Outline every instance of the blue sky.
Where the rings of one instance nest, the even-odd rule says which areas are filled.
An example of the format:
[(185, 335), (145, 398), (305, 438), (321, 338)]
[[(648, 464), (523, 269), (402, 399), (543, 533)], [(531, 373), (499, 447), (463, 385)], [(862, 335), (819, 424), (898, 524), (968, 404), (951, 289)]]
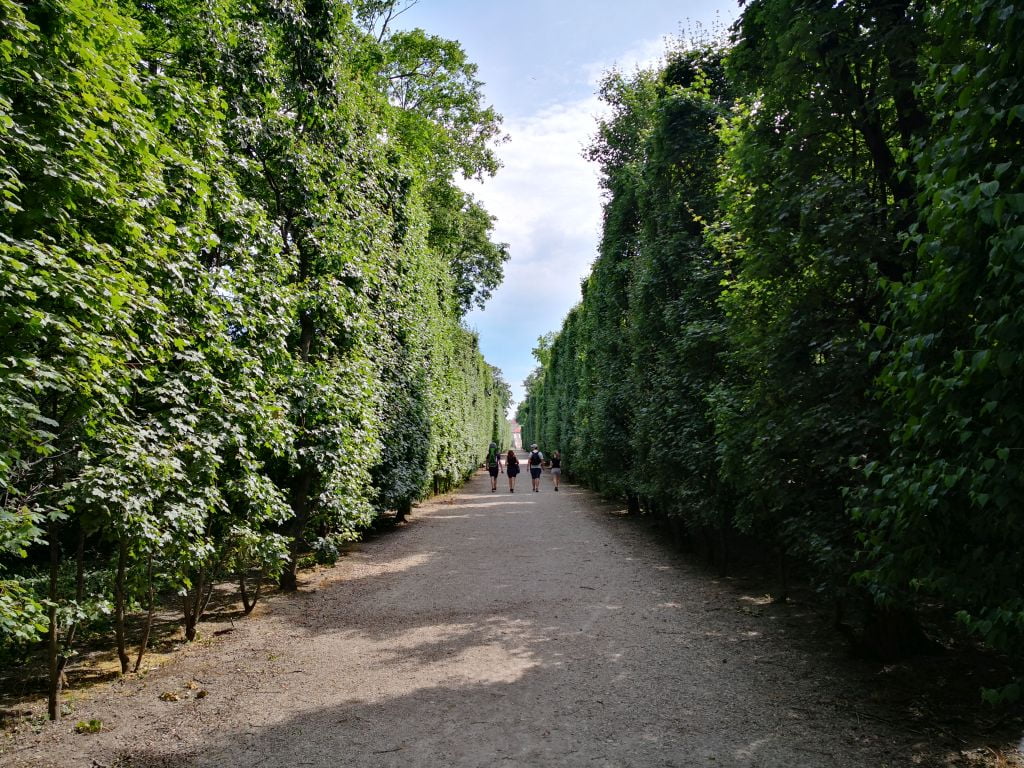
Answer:
[(514, 406), (523, 396), (522, 382), (537, 364), (531, 353), (540, 335), (559, 329), (566, 314), (580, 300), (580, 285), (596, 255), (602, 212), (597, 170), (581, 156), (592, 135), (601, 106), (594, 93), (601, 74), (614, 66), (627, 71), (656, 62), (665, 48), (665, 39), (696, 28), (728, 25), (739, 15), (736, 0), (694, 0), (685, 3), (656, 0), (420, 0), (396, 20), (396, 26), (422, 28), (435, 35), (459, 41), (478, 68), (487, 99), (503, 116), (508, 142), (497, 147), (504, 166), (495, 178), (465, 185), (496, 216), (495, 239), (509, 244), (511, 257), (505, 266), (505, 280), (483, 311), (475, 310), (465, 320), (478, 332), (485, 359), (500, 368), (513, 390)]

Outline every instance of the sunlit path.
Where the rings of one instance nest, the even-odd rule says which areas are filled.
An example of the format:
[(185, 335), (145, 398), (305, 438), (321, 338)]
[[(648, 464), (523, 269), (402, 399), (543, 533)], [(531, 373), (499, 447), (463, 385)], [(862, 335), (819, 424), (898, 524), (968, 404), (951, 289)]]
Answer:
[[(909, 764), (913, 736), (843, 713), (842, 680), (816, 670), (817, 660), (787, 639), (784, 628), (756, 610), (757, 601), (690, 569), (678, 556), (650, 541), (649, 533), (571, 484), (556, 494), (545, 474), (541, 493), (509, 492), (503, 475), (494, 494), (482, 472), (459, 494), (418, 508), (405, 528), (370, 541), (335, 566), (312, 576), (300, 595), (272, 600), (267, 617), (237, 624), (237, 632), (107, 696), (81, 707), (110, 726), (108, 732), (71, 742), (59, 765), (192, 766), (479, 766), (500, 764), (542, 766), (873, 766)], [(187, 691), (189, 684), (199, 684), (209, 695), (169, 703), (158, 698), (163, 691)]]

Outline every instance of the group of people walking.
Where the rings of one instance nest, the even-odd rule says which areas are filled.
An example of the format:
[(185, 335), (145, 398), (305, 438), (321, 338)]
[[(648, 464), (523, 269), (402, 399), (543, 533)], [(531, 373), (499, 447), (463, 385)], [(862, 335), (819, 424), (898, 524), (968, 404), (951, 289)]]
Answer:
[[(487, 459), (487, 466), (491, 482), (491, 492), (496, 492), (498, 475), (503, 473), (507, 475), (509, 484), (509, 492), (515, 492), (516, 478), (520, 471), (520, 464), (519, 459), (514, 449), (509, 449), (504, 458), (496, 445), (493, 441), (489, 447)], [(530, 452), (526, 461), (530, 473), (533, 492), (539, 492), (541, 476), (545, 458), (535, 443), (530, 448)], [(559, 451), (554, 451), (549, 462), (551, 475), (555, 492), (559, 491), (561, 468), (561, 456)]]

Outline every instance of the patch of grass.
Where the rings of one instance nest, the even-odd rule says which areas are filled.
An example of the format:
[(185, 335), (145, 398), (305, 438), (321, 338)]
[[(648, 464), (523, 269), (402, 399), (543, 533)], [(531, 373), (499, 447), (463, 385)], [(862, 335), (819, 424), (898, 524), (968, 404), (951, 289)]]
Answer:
[(87, 721), (79, 721), (75, 726), (76, 733), (97, 733), (101, 731), (103, 726), (102, 720), (98, 719), (91, 719)]

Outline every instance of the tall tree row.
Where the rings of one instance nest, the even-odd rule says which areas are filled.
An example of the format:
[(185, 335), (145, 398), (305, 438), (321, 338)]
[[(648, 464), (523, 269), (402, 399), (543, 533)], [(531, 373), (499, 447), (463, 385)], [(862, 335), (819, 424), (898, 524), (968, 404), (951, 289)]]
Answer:
[(292, 589), (306, 554), (328, 560), (386, 509), (406, 514), (415, 500), (458, 483), (479, 463), (490, 439), (508, 440), (504, 417), (511, 393), (497, 370), (486, 364), (460, 317), (499, 283), (507, 249), (490, 241), (492, 218), (454, 184), (455, 176), (492, 174), (498, 166), (488, 144), (499, 132), (499, 117), (483, 104), (475, 70), (457, 44), (424, 33), (392, 30), (395, 2), (180, 0), (0, 0), (0, 644), (8, 657), (45, 635), (50, 649), (51, 717), (58, 717), (62, 673), (82, 628), (107, 614), (123, 670), (139, 665), (150, 631), (130, 638), (124, 616), (170, 589), (180, 594), (186, 638), (193, 638), (216, 580), (237, 577), (248, 610), (266, 577)]
[[(1020, 557), (1021, 401), (1022, 165), (1021, 12), (1002, 0), (958, 0), (936, 6), (887, 0), (832, 4), (757, 0), (747, 4), (729, 43), (681, 47), (656, 70), (607, 76), (602, 94), (609, 108), (589, 153), (602, 170), (607, 197), (601, 248), (578, 305), (555, 336), (545, 340), (518, 416), (527, 440), (565, 451), (565, 469), (576, 478), (669, 521), (676, 532), (726, 566), (732, 545), (753, 536), (784, 597), (787, 574), (795, 569), (834, 601), (837, 623), (878, 656), (893, 658), (927, 644), (919, 618), (925, 604), (996, 649), (1024, 658), (1024, 601)], [(1020, 691), (1011, 684), (992, 696), (1015, 697)]]

